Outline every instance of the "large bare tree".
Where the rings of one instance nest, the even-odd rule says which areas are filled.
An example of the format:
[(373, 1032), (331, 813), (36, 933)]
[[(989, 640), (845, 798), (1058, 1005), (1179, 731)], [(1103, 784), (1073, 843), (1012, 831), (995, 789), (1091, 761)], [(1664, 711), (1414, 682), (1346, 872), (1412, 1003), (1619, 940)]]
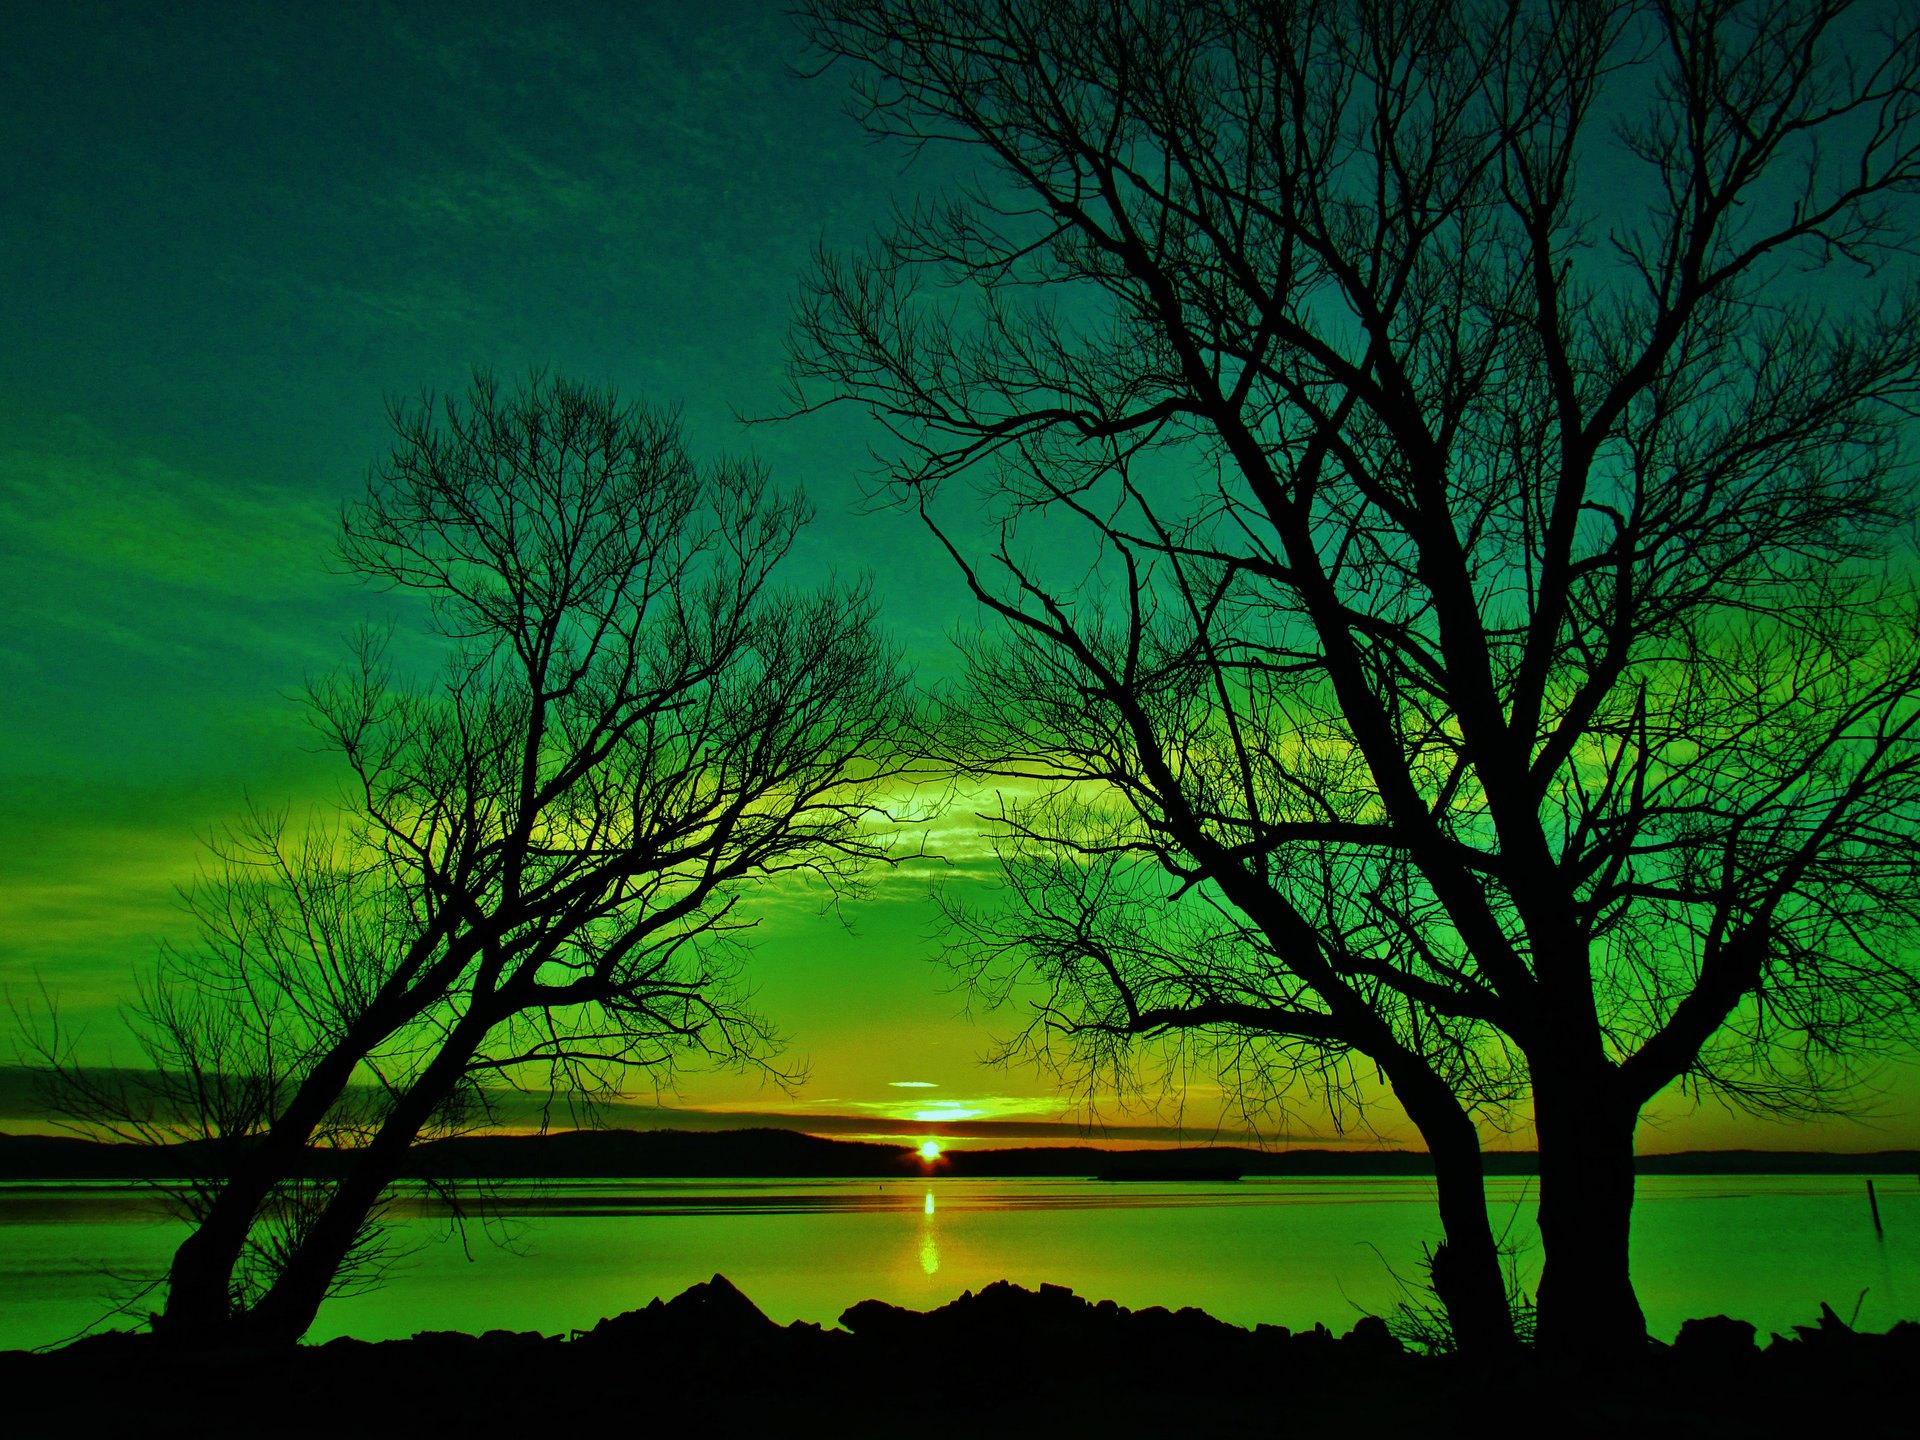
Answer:
[[(289, 1343), (306, 1331), (327, 1292), (365, 1255), (370, 1222), (422, 1131), (471, 1116), (505, 1083), (574, 1099), (616, 1088), (635, 1069), (664, 1084), (680, 1056), (767, 1065), (778, 1040), (736, 982), (750, 891), (801, 871), (842, 890), (886, 851), (877, 794), (892, 773), (908, 685), (861, 589), (789, 590), (774, 580), (808, 514), (799, 493), (777, 491), (753, 464), (696, 465), (671, 418), (572, 382), (538, 377), (511, 391), (482, 376), (465, 397), (395, 409), (396, 445), (345, 516), (341, 555), (351, 571), (413, 599), (422, 626), (360, 643), (351, 668), (310, 688), (310, 714), (353, 778), (337, 815), (309, 833), (268, 817), (241, 828), (192, 899), (200, 940), (168, 956), (132, 1019), (154, 1070), (138, 1093), (102, 1083), (48, 1042), (71, 1108), (90, 1119), (129, 1118), (149, 1138), (185, 1123), (218, 1140), (219, 1165), (186, 1192), (195, 1227), (174, 1256), (157, 1331), (184, 1344)], [(430, 672), (407, 680), (391, 654), (402, 646)], [(332, 1165), (312, 1174), (313, 1145), (332, 1147)]]
[(822, 254), (804, 290), (794, 333), (796, 408), (855, 402), (890, 431), (884, 484), (925, 516), (991, 617), (947, 720), (952, 763), (1020, 781), (1001, 816), (1009, 905), (961, 915), (964, 962), (992, 992), (1039, 981), (1039, 1042), (1083, 1066), (1108, 1062), (1141, 1036), (1184, 1035), (1262, 1085), (1315, 1074), (1339, 1096), (1380, 1075), (1433, 1151), (1447, 1242), (1433, 1275), (1463, 1345), (1511, 1342), (1475, 1127), (1523, 1103), (1540, 1146), (1540, 1343), (1616, 1351), (1645, 1339), (1628, 1263), (1636, 1122), (1646, 1104), (1675, 1085), (1787, 1114), (1836, 1104), (1879, 1049), (1912, 1033), (1920, 917), (1920, 617), (1901, 530), (1913, 513), (1904, 428), (1920, 381), (1920, 310), (1911, 274), (1920, 168), (1920, 32), (1896, 9), (1822, 0), (1511, 3), (1315, 0), (810, 0), (803, 23), (823, 60), (851, 68), (862, 122), (961, 178), (899, 214), (863, 255)]

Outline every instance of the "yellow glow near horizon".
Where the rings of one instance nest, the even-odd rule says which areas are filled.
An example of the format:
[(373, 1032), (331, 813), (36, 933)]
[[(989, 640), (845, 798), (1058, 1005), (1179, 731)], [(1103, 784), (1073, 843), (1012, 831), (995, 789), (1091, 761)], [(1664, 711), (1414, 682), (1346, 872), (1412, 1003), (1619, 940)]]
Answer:
[(924, 1162), (931, 1163), (938, 1160), (942, 1152), (942, 1147), (938, 1141), (931, 1139), (922, 1142), (918, 1148), (918, 1154)]
[(953, 1123), (980, 1118), (987, 1113), (980, 1108), (952, 1102), (942, 1102), (934, 1106), (915, 1109), (911, 1113), (911, 1119), (925, 1123)]

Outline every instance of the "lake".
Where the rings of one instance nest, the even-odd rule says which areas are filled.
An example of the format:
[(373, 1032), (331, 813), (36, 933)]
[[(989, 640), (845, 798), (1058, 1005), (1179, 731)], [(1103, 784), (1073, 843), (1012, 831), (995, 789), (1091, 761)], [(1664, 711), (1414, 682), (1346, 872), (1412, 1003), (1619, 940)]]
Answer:
[[(1387, 1313), (1401, 1297), (1392, 1272), (1417, 1276), (1422, 1246), (1440, 1238), (1430, 1182), (1420, 1178), (1324, 1178), (1118, 1184), (1057, 1179), (935, 1180), (558, 1181), (501, 1186), (464, 1244), (430, 1203), (404, 1200), (394, 1221), (407, 1253), (382, 1289), (328, 1302), (309, 1338), (396, 1338), (427, 1329), (571, 1331), (723, 1272), (775, 1320), (832, 1323), (846, 1306), (869, 1297), (926, 1309), (1002, 1278), (1033, 1288), (1046, 1281), (1132, 1307), (1197, 1305), (1232, 1323), (1347, 1329), (1360, 1313)], [(1763, 1334), (1813, 1320), (1821, 1300), (1872, 1330), (1920, 1315), (1920, 1183), (1912, 1177), (1876, 1176), (1884, 1235), (1875, 1237), (1862, 1177), (1643, 1177), (1635, 1219), (1635, 1279), (1654, 1334), (1669, 1339), (1685, 1317), (1725, 1312), (1753, 1321)], [(0, 1349), (56, 1344), (94, 1322), (139, 1278), (159, 1274), (182, 1231), (144, 1190), (115, 1183), (0, 1183)], [(1529, 1289), (1539, 1268), (1529, 1180), (1490, 1182), (1496, 1230), (1507, 1227)]]

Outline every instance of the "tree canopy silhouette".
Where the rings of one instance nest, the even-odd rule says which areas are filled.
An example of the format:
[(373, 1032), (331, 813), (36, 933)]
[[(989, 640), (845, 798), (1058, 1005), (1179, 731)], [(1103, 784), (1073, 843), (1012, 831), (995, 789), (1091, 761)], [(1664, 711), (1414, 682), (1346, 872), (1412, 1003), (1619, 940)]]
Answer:
[(1540, 1151), (1538, 1340), (1547, 1348), (1634, 1347), (1646, 1334), (1627, 1265), (1637, 1117), (1672, 1086), (1787, 1115), (1836, 1104), (1882, 1047), (1912, 1035), (1920, 916), (1920, 615), (1901, 531), (1913, 514), (1905, 429), (1920, 378), (1920, 309), (1911, 270), (1920, 161), (1914, 20), (1841, 0), (1729, 3), (1154, 0), (809, 0), (803, 23), (824, 61), (848, 64), (865, 126), (915, 151), (945, 151), (960, 183), (898, 214), (864, 254), (820, 254), (794, 322), (795, 409), (855, 402), (889, 431), (883, 484), (926, 517), (991, 620), (939, 730), (951, 764), (1018, 782), (998, 817), (1008, 903), (959, 913), (960, 962), (990, 999), (1038, 983), (1029, 1049), (1084, 1073), (1123, 1067), (1142, 1037), (1176, 1036), (1258, 1091), (1307, 1075), (1339, 1102), (1381, 1076), (1434, 1153), (1446, 1240), (1433, 1276), (1463, 1345), (1502, 1346), (1513, 1336), (1484, 1202), (1476, 1122), (1529, 1108)]
[[(575, 1098), (604, 1092), (635, 1068), (664, 1084), (681, 1056), (768, 1066), (778, 1037), (747, 1004), (736, 973), (751, 888), (799, 871), (842, 889), (885, 853), (877, 799), (908, 704), (905, 674), (877, 631), (867, 593), (835, 584), (804, 594), (776, 584), (808, 509), (750, 463), (695, 464), (672, 418), (567, 380), (536, 377), (511, 392), (481, 375), (465, 397), (394, 409), (395, 447), (343, 518), (341, 559), (368, 581), (424, 599), (425, 636), (406, 651), (431, 655), (438, 672), (403, 680), (392, 634), (361, 638), (350, 669), (312, 684), (306, 700), (316, 729), (352, 775), (340, 812), (308, 832), (259, 815), (224, 842), (207, 881), (191, 894), (199, 940), (166, 956), (132, 1018), (154, 1071), (139, 1087), (94, 1077), (50, 1045), (73, 1111), (153, 1136), (186, 1124), (218, 1142), (209, 1175), (186, 1192), (194, 1227), (173, 1258), (159, 1331), (188, 1344), (290, 1342), (306, 1331), (323, 1298), (365, 1256), (372, 1217), (421, 1131), (479, 1117), (502, 1084)], [(339, 1164), (309, 1174), (313, 1144), (334, 1145)]]

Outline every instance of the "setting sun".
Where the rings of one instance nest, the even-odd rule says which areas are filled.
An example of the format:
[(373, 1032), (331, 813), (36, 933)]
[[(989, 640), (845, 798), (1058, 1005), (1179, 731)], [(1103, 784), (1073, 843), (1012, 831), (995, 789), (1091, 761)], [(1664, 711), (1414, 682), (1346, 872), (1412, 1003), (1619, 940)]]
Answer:
[(942, 1151), (942, 1147), (938, 1141), (930, 1139), (921, 1143), (918, 1149), (919, 1156), (925, 1162), (932, 1163), (940, 1158)]

